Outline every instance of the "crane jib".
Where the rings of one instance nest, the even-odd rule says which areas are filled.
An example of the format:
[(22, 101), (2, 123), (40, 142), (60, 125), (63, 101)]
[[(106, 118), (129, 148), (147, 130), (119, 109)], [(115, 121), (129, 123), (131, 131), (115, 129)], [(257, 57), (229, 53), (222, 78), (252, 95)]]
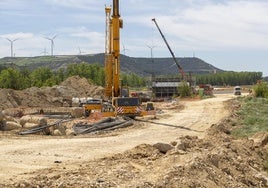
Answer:
[(155, 24), (159, 32), (163, 39), (171, 54), (173, 58), (173, 59), (175, 62), (179, 70), (182, 75), (183, 79), (185, 77), (184, 72), (182, 68), (178, 62), (175, 56), (168, 43), (160, 28), (157, 23), (155, 18), (152, 19), (152, 20)]

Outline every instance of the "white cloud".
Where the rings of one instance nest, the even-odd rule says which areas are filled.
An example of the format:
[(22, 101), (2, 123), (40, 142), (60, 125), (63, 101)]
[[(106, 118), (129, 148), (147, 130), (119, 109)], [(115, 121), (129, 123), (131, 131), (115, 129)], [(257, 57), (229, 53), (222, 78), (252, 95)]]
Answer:
[[(133, 30), (132, 33), (141, 31), (139, 30), (144, 28), (144, 32), (149, 32), (149, 28), (153, 27), (155, 31), (157, 30), (155, 26), (151, 24), (150, 20), (154, 17), (156, 18), (163, 32), (173, 45), (184, 50), (192, 50), (194, 45), (195, 50), (230, 50), (239, 49), (243, 50), (248, 49), (268, 49), (268, 40), (267, 36), (268, 28), (268, 1), (253, 1), (239, 0), (235, 1), (225, 0), (216, 1), (208, 0), (185, 0), (177, 3), (175, 0), (149, 2), (140, 0), (137, 3), (143, 4), (142, 8), (128, 7), (130, 3), (135, 3), (131, 0), (127, 6), (127, 2), (123, 3), (126, 8), (130, 8), (130, 11), (123, 11), (127, 15), (122, 15), (127, 27), (130, 27), (134, 29), (134, 25), (140, 29)], [(153, 37), (160, 37), (159, 33)], [(136, 9), (136, 12), (132, 10)]]
[(12, 33), (8, 34), (0, 35), (1, 38), (10, 38), (11, 40), (18, 39), (24, 39), (31, 38), (35, 35), (32, 33), (26, 33), (20, 32), (18, 33)]
[(11, 43), (7, 40), (7, 38), (13, 41), (13, 49), (15, 56), (25, 56), (26, 53), (29, 56), (35, 56), (40, 55), (40, 54), (44, 47), (46, 47), (46, 43), (45, 39), (42, 38), (42, 36), (33, 34), (34, 33), (26, 33), (20, 32), (18, 33), (14, 33), (10, 34), (0, 35), (1, 41), (1, 49), (0, 56), (4, 57), (5, 56), (9, 56), (10, 52), (10, 47)]
[(193, 45), (203, 49), (231, 49), (236, 48), (245, 49), (264, 48), (268, 49), (268, 41), (265, 34), (268, 29), (268, 2), (237, 1), (230, 1), (224, 4), (216, 3), (211, 3), (206, 5), (191, 7), (189, 7), (182, 11), (172, 11), (177, 13), (174, 15), (161, 16), (158, 18), (159, 22), (165, 32), (169, 35), (177, 38), (177, 45), (182, 45), (189, 48)]
[[(268, 1), (264, 0), (181, 0), (120, 0), (120, 12), (121, 16), (124, 21), (124, 27), (121, 31), (121, 43), (127, 48), (126, 55), (135, 56), (150, 56), (150, 50), (146, 45), (157, 45), (154, 49), (154, 57), (170, 56), (165, 44), (151, 19), (155, 17), (159, 25), (173, 50), (177, 56), (185, 56), (182, 54), (203, 54), (203, 58), (213, 64), (217, 61), (222, 63), (221, 66), (226, 64), (226, 61), (237, 63), (247, 61), (249, 56), (253, 59), (259, 58), (259, 64), (267, 65), (267, 60), (268, 40), (267, 36), (268, 30)], [(14, 44), (14, 51), (17, 56), (34, 56), (41, 55), (45, 48), (50, 55), (50, 41), (44, 39), (44, 36), (52, 37), (56, 34), (58, 35), (55, 41), (54, 54), (79, 54), (78, 48), (87, 53), (99, 53), (104, 52), (105, 18), (104, 6), (112, 4), (112, 0), (33, 0), (0, 0), (1, 27), (0, 34), (0, 57), (10, 56), (10, 43), (6, 38), (14, 39), (19, 38)], [(225, 59), (230, 56), (230, 52), (238, 54), (236, 59), (233, 58)], [(254, 56), (254, 51), (259, 53)], [(212, 58), (213, 54), (219, 54)], [(267, 71), (267, 67), (262, 69)]]
[(56, 6), (60, 6), (72, 8), (87, 9), (94, 10), (99, 9), (100, 6), (106, 4), (101, 1), (89, 0), (90, 1), (80, 0), (45, 0), (46, 3), (49, 4)]

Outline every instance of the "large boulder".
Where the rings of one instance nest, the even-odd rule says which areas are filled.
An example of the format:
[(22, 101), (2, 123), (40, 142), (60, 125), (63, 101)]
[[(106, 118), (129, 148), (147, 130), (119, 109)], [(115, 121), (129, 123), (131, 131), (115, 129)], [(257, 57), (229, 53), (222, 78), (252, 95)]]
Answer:
[(84, 116), (84, 108), (80, 107), (73, 107), (71, 111), (71, 116), (75, 118), (79, 118)]
[(20, 119), (20, 124), (24, 127), (26, 123), (30, 123), (35, 124), (40, 126), (47, 125), (47, 118), (41, 116), (37, 116), (28, 115), (24, 116), (21, 118)]
[(2, 129), (4, 131), (9, 131), (19, 129), (23, 128), (22, 127), (20, 124), (12, 121), (7, 121), (3, 124)]
[(174, 149), (174, 146), (170, 145), (172, 144), (161, 143), (157, 143), (152, 146), (156, 148), (162, 153), (166, 153), (171, 150)]
[(267, 145), (268, 141), (268, 133), (266, 132), (261, 132), (257, 133), (250, 138), (254, 141), (254, 147), (262, 147), (266, 145)]
[(39, 125), (35, 123), (26, 122), (23, 126), (23, 128), (31, 128), (36, 127)]

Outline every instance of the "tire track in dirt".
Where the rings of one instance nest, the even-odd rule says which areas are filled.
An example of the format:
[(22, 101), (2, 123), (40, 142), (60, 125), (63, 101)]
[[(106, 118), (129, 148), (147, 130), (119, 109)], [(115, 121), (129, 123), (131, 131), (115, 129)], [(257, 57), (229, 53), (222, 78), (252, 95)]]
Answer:
[(206, 131), (211, 125), (216, 123), (228, 115), (228, 111), (224, 107), (224, 102), (231, 98), (231, 95), (219, 95), (214, 98), (197, 101), (182, 101), (185, 107), (181, 112), (175, 109), (165, 111), (165, 114), (160, 116), (161, 118), (152, 121), (152, 123), (142, 123), (143, 125), (115, 132), (112, 136), (93, 136), (65, 138), (61, 137), (32, 136), (20, 137), (14, 136), (1, 138), (0, 143), (0, 153), (2, 154), (0, 164), (0, 181), (13, 181), (26, 178), (26, 173), (40, 169), (49, 168), (57, 165), (54, 161), (60, 161), (71, 168), (75, 163), (79, 163), (125, 151), (143, 143), (150, 144), (154, 144), (158, 142), (164, 142), (168, 143), (176, 140), (183, 135), (187, 135), (203, 137)]

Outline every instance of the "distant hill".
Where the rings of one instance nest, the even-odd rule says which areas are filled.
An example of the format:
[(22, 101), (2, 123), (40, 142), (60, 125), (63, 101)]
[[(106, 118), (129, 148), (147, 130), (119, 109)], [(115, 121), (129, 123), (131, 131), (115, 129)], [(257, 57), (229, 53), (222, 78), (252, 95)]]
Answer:
[[(0, 66), (8, 67), (27, 68), (31, 70), (35, 69), (39, 67), (48, 67), (53, 70), (57, 70), (61, 68), (66, 68), (70, 64), (85, 62), (90, 64), (97, 63), (104, 65), (104, 53), (99, 54), (85, 55), (75, 55), (53, 56), (55, 57), (48, 56), (26, 57), (7, 57), (0, 59)], [(127, 73), (133, 73), (137, 74), (141, 76), (148, 76), (152, 74), (159, 75), (166, 75), (175, 74), (179, 73), (177, 66), (172, 58), (148, 58), (132, 57), (121, 55), (121, 71)], [(215, 72), (222, 72), (222, 70), (213, 66), (198, 58), (194, 57), (187, 57), (183, 58), (177, 58), (179, 62), (185, 73), (194, 73), (201, 74)]]

